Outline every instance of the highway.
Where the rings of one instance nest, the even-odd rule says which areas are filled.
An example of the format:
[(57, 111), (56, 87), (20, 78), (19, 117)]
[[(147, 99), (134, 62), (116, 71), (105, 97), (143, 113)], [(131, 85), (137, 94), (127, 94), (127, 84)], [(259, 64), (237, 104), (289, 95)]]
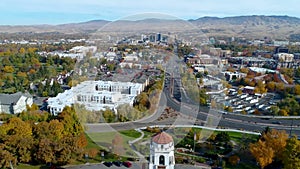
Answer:
[[(300, 120), (298, 119), (290, 120), (292, 119), (280, 119), (282, 120), (274, 119), (267, 119), (256, 117), (247, 117), (229, 114), (222, 114), (217, 111), (211, 110), (208, 108), (181, 102), (174, 99), (170, 92), (168, 83), (166, 83), (165, 87), (161, 96), (158, 109), (157, 109), (156, 113), (151, 116), (141, 120), (134, 122), (114, 123), (110, 124), (106, 123), (90, 124), (86, 124), (87, 128), (87, 132), (101, 132), (114, 131), (134, 129), (144, 127), (158, 125), (185, 125), (190, 126), (190, 125), (210, 127), (213, 128), (219, 128), (234, 129), (250, 131), (260, 132), (267, 127), (274, 128), (281, 130), (286, 130), (289, 134), (291, 129), (291, 125), (293, 122), (292, 130), (292, 134), (300, 135)], [(162, 121), (157, 120), (167, 106), (177, 111), (181, 114), (178, 118), (174, 119), (175, 118), (166, 119)]]
[[(185, 95), (182, 87), (181, 86), (181, 79), (180, 74), (182, 69), (185, 69), (185, 64), (176, 56), (171, 56), (169, 61), (164, 65), (166, 74), (163, 91), (161, 95), (158, 108), (154, 114), (143, 119), (133, 122), (129, 122), (109, 124), (86, 124), (87, 128), (86, 132), (103, 132), (117, 130), (127, 130), (156, 125), (188, 125), (203, 126), (213, 128), (219, 128), (243, 130), (250, 131), (261, 132), (267, 127), (273, 128), (281, 130), (286, 130), (288, 134), (295, 134), (300, 136), (300, 119), (276, 119), (253, 116), (242, 116), (238, 115), (221, 113), (217, 110), (213, 110), (206, 107), (202, 107), (194, 103)], [(166, 107), (169, 107), (179, 112), (181, 114), (176, 118), (170, 118), (158, 121), (158, 119)]]

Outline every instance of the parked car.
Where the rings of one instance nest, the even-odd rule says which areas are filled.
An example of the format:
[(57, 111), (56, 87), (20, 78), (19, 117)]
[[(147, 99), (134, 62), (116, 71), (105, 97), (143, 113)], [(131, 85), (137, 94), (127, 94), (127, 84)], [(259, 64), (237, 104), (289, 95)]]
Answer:
[(128, 168), (130, 168), (132, 165), (132, 163), (128, 161), (124, 162), (123, 161), (123, 165)]
[(112, 163), (116, 166), (120, 167), (122, 164), (123, 163), (119, 161), (115, 161)]
[(104, 162), (103, 164), (107, 167), (110, 167), (114, 164), (111, 162)]

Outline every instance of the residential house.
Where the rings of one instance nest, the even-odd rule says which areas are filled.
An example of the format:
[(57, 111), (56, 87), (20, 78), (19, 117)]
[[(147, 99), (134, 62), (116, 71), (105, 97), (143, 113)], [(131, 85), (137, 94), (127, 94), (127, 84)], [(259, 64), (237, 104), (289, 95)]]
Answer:
[(26, 105), (31, 106), (33, 103), (33, 98), (30, 94), (26, 94), (19, 92), (18, 93), (10, 94), (0, 94), (0, 112), (3, 113), (12, 114), (16, 114), (20, 113), (25, 110), (26, 110)]

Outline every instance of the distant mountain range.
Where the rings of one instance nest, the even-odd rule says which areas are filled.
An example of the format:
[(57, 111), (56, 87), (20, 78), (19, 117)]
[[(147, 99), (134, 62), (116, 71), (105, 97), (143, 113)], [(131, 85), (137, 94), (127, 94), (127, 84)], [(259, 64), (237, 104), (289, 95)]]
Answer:
[[(181, 20), (170, 20), (150, 19), (134, 21), (118, 21), (118, 22), (111, 31), (119, 31), (120, 28), (127, 27), (129, 28), (133, 25), (138, 25), (139, 28), (144, 29), (151, 27), (153, 28), (155, 24), (163, 24), (164, 28), (158, 27), (158, 31), (165, 28), (173, 30), (184, 30), (189, 27), (189, 23), (194, 25), (208, 36), (220, 36), (229, 37), (233, 36), (238, 37), (257, 38), (270, 37), (276, 39), (290, 39), (296, 37), (300, 37), (300, 18), (285, 16), (261, 16), (254, 15), (252, 16), (241, 16), (220, 18), (216, 17), (203, 17), (198, 19), (185, 21)], [(60, 25), (41, 25), (19, 26), (0, 26), (0, 33), (7, 33), (30, 32), (35, 33), (52, 32), (56, 32), (68, 34), (77, 33), (92, 33), (103, 27), (105, 25), (112, 22), (111, 21), (99, 20), (88, 21), (88, 22), (64, 24)]]

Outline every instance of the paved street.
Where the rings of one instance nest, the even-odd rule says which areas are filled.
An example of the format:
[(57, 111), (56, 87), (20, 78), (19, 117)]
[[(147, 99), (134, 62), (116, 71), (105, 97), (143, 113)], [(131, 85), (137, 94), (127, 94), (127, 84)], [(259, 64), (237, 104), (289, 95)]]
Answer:
[[(192, 125), (209, 127), (218, 128), (216, 127), (244, 130), (251, 131), (255, 131), (259, 132), (263, 130), (267, 127), (274, 128), (287, 131), (287, 133), (295, 134), (300, 135), (300, 119), (280, 119), (280, 123), (278, 119), (268, 119), (261, 117), (251, 117), (229, 114), (223, 114), (216, 112), (214, 112), (207, 107), (200, 107), (199, 105), (191, 104), (187, 97), (183, 93), (182, 88), (179, 89), (180, 96), (183, 96), (181, 102), (180, 102), (174, 98), (170, 89), (173, 88), (175, 91), (174, 86), (175, 84), (171, 82), (171, 74), (177, 77), (176, 74), (179, 74), (179, 65), (180, 61), (175, 59), (172, 56), (170, 60), (166, 66), (166, 70), (168, 75), (165, 80), (165, 84), (163, 92), (160, 99), (159, 106), (155, 114), (135, 122), (131, 122), (111, 124), (87, 124), (87, 132), (102, 132), (134, 129), (148, 126), (159, 125)], [(181, 116), (178, 116), (177, 119), (170, 118), (162, 121), (157, 121), (158, 117), (162, 114), (167, 105), (169, 107), (181, 113)]]

